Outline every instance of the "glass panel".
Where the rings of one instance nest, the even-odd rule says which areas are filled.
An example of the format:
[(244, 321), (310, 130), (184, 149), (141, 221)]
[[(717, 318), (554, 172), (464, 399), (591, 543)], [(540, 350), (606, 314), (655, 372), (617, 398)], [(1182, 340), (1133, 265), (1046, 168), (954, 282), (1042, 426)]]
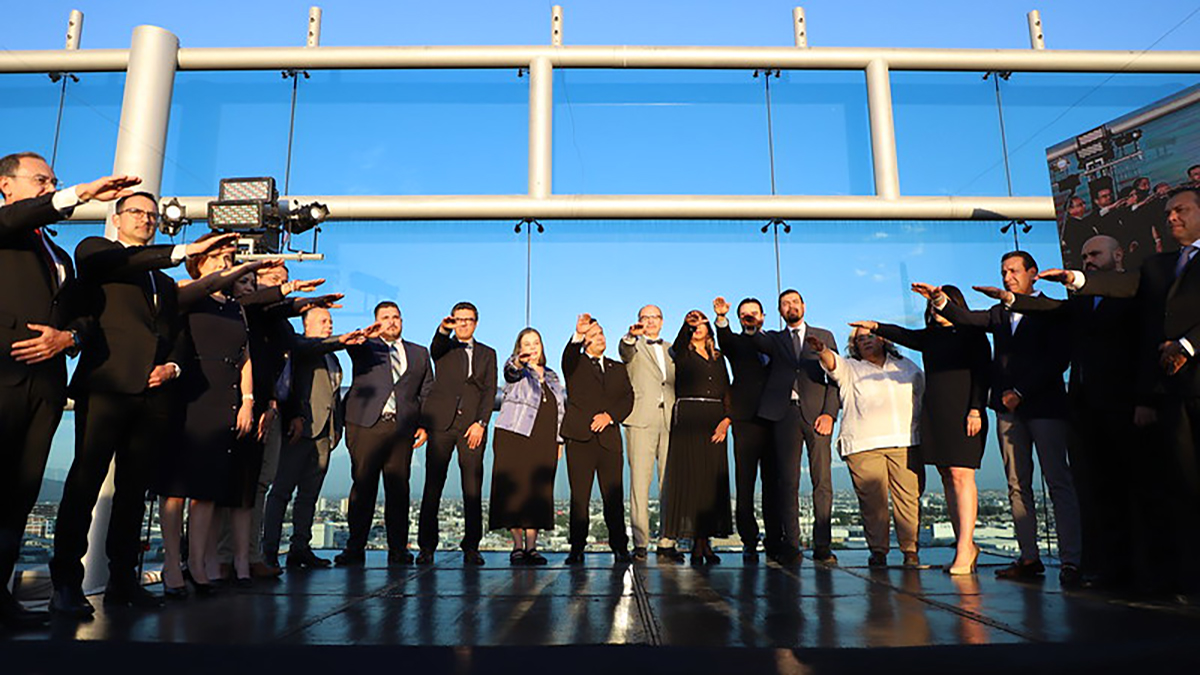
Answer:
[(783, 71), (780, 77), (770, 79), (777, 188), (780, 195), (870, 195), (874, 193), (866, 94), (865, 76), (862, 72)]

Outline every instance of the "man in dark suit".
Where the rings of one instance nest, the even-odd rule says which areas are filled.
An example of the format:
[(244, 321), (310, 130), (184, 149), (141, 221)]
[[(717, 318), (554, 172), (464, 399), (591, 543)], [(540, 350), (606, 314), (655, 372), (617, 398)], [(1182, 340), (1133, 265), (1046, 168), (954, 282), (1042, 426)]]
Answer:
[(1146, 259), (1137, 276), (1112, 272), (1088, 272), (1047, 270), (1042, 277), (1066, 283), (1069, 289), (1085, 295), (1135, 299), (1140, 317), (1139, 347), (1133, 355), (1112, 354), (1112, 358), (1134, 358), (1137, 370), (1135, 424), (1148, 429), (1157, 424), (1161, 450), (1145, 452), (1139, 460), (1152, 462), (1160, 469), (1158, 477), (1169, 501), (1174, 529), (1171, 552), (1162, 563), (1166, 571), (1163, 575), (1175, 592), (1194, 595), (1200, 588), (1200, 542), (1194, 534), (1196, 520), (1200, 513), (1200, 471), (1197, 453), (1200, 448), (1200, 370), (1195, 349), (1200, 348), (1200, 271), (1196, 260), (1200, 238), (1200, 188), (1186, 186), (1175, 191), (1166, 203), (1167, 220), (1180, 251), (1157, 254)]
[(176, 340), (181, 326), (175, 281), (159, 270), (182, 263), (186, 257), (232, 247), (235, 235), (223, 235), (194, 244), (150, 246), (158, 220), (157, 200), (149, 193), (135, 193), (118, 199), (112, 220), (118, 234), (115, 241), (96, 236), (82, 240), (75, 251), (79, 275), (79, 307), (92, 321), (69, 391), (75, 400), (76, 454), (66, 480), (56, 522), (53, 555), (50, 565), (54, 594), (50, 606), (56, 612), (81, 618), (90, 617), (93, 608), (81, 593), (91, 516), (110, 463), (116, 457), (116, 481), (106, 539), (109, 575), (104, 604), (111, 606), (157, 606), (162, 600), (142, 587), (137, 573), (146, 490), (156, 468), (158, 453), (164, 452), (173, 409), (169, 383), (179, 376), (183, 340)]
[(473, 339), (478, 321), (478, 309), (468, 301), (454, 305), (450, 316), (445, 318), (435, 333), (429, 351), (435, 365), (435, 379), (422, 408), (427, 425), (429, 444), (426, 455), (426, 475), (420, 515), (418, 541), (420, 552), (416, 563), (431, 564), (439, 541), (438, 519), (442, 494), (452, 453), (457, 449), (464, 505), (465, 532), (461, 545), (465, 563), (473, 565), (485, 564), (478, 548), (483, 533), (482, 512), (483, 458), (486, 445), (486, 431), (494, 408), (497, 388), (497, 362), (495, 350)]
[(327, 471), (330, 454), (341, 439), (344, 425), (344, 405), (341, 395), (342, 370), (334, 351), (344, 348), (349, 342), (364, 339), (358, 331), (333, 338), (332, 317), (328, 309), (316, 307), (303, 314), (304, 338), (298, 338), (293, 350), (293, 380), (290, 395), (282, 409), (287, 421), (287, 438), (281, 450), (279, 465), (266, 500), (263, 539), (264, 564), (276, 568), (283, 520), (288, 503), (296, 492), (292, 513), (293, 528), (286, 565), (292, 568), (325, 568), (332, 563), (313, 554), (310, 543), (316, 503)]
[(768, 541), (763, 545), (781, 564), (794, 564), (800, 560), (799, 517), (800, 458), (804, 447), (808, 450), (814, 509), (813, 559), (824, 564), (836, 564), (837, 560), (831, 549), (831, 527), (833, 494), (831, 472), (831, 436), (834, 420), (840, 408), (837, 388), (821, 368), (818, 357), (804, 341), (808, 335), (816, 337), (830, 349), (836, 350), (835, 337), (827, 330), (807, 325), (804, 320), (805, 306), (801, 293), (790, 288), (779, 295), (779, 311), (787, 325), (787, 330), (758, 332), (749, 337), (757, 350), (768, 357), (767, 376), (758, 409), (758, 416), (771, 423), (778, 477), (778, 507), (783, 539), (777, 543)]
[(410, 494), (409, 481), (413, 450), (424, 444), (427, 438), (421, 411), (434, 384), (433, 368), (429, 354), (423, 347), (401, 339), (402, 321), (400, 310), (394, 302), (384, 301), (375, 307), (375, 324), (367, 329), (365, 343), (347, 347), (353, 363), (353, 381), (346, 400), (347, 444), (351, 457), (353, 482), (348, 513), (350, 536), (343, 552), (334, 558), (338, 565), (362, 564), (375, 509), (379, 477), (382, 471), (385, 493), (385, 520), (388, 542), (388, 561), (390, 565), (408, 565), (414, 561), (408, 547)]
[(28, 152), (11, 154), (0, 159), (0, 191), (5, 199), (0, 211), (0, 625), (14, 630), (43, 624), (49, 614), (25, 610), (7, 589), (19, 554), (27, 518), (39, 492), (51, 442), (66, 403), (66, 353), (74, 355), (85, 336), (82, 320), (72, 316), (68, 300), (75, 275), (70, 255), (48, 238), (46, 227), (68, 215), (75, 205), (91, 200), (110, 201), (140, 180), (125, 176), (111, 176), (56, 192), (54, 172), (40, 155)]
[(575, 333), (563, 352), (562, 369), (568, 394), (561, 432), (566, 444), (567, 465), (571, 494), (569, 541), (571, 548), (566, 564), (581, 564), (588, 535), (592, 480), (598, 480), (601, 494), (610, 547), (617, 562), (630, 562), (629, 541), (625, 525), (623, 495), (622, 440), (619, 425), (634, 409), (634, 392), (624, 363), (604, 357), (606, 342), (602, 328), (588, 313), (578, 316)]
[[(1134, 580), (1134, 522), (1150, 522), (1156, 518), (1147, 511), (1145, 520), (1133, 518), (1151, 496), (1145, 480), (1132, 480), (1142, 472), (1125, 460), (1130, 447), (1135, 446), (1137, 435), (1133, 422), (1135, 403), (1134, 388), (1129, 384), (1136, 381), (1136, 360), (1124, 356), (1136, 353), (1140, 329), (1136, 304), (1130, 299), (1104, 299), (1076, 294), (1064, 301), (1040, 295), (1020, 294), (999, 288), (976, 287), (981, 292), (1004, 303), (1012, 312), (1029, 315), (1045, 312), (1065, 315), (1070, 331), (1070, 366), (1068, 401), (1071, 424), (1070, 462), (1079, 500), (1083, 541), (1082, 571), (1088, 584), (1108, 587), (1125, 586)], [(1085, 272), (1124, 272), (1124, 251), (1119, 241), (1108, 235), (1096, 235), (1080, 245)]]
[[(997, 433), (1006, 475), (1015, 532), (1020, 549), (1020, 559), (995, 573), (999, 578), (1035, 578), (1045, 573), (1038, 548), (1032, 478), (1034, 449), (1053, 502), (1061, 563), (1060, 582), (1065, 586), (1077, 586), (1081, 581), (1081, 529), (1078, 501), (1068, 459), (1069, 424), (1067, 399), (1063, 376), (1069, 363), (1069, 329), (1063, 316), (1051, 314), (1021, 314), (1000, 303), (985, 311), (971, 311), (952, 303), (937, 288), (917, 282), (912, 289), (933, 300), (936, 311), (954, 324), (979, 327), (993, 334), (992, 390), (989, 405), (997, 414)], [(1033, 295), (1038, 271), (1035, 259), (1025, 251), (1012, 251), (1001, 257), (1001, 271), (1005, 289), (1015, 294)]]
[(777, 502), (778, 477), (773, 465), (774, 449), (771, 433), (771, 424), (757, 415), (767, 378), (769, 358), (754, 347), (751, 337), (760, 332), (764, 321), (763, 306), (756, 298), (744, 298), (736, 309), (742, 330), (740, 334), (733, 333), (727, 318), (730, 305), (723, 297), (713, 300), (717, 338), (720, 348), (727, 358), (733, 371), (730, 414), (732, 420), (737, 497), (736, 516), (737, 529), (743, 544), (743, 558), (748, 562), (758, 561), (757, 545), (759, 529), (754, 509), (755, 485), (760, 465), (762, 474), (762, 509), (766, 534), (767, 553), (774, 558), (783, 536)]

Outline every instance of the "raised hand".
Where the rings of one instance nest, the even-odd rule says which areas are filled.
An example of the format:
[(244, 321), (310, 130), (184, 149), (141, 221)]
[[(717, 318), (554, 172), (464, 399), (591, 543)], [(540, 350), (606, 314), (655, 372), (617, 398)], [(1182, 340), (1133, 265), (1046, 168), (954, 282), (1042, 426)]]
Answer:
[(825, 343), (817, 337), (809, 335), (805, 339), (805, 343), (814, 353), (820, 354), (825, 351), (826, 347)]
[(223, 253), (228, 252), (234, 252), (236, 248), (236, 242), (239, 236), (237, 233), (226, 233), (201, 241), (193, 242), (186, 245), (185, 252), (188, 257)]
[(924, 297), (928, 300), (933, 299), (940, 294), (941, 290), (939, 286), (935, 286), (930, 284), (918, 282), (911, 283), (911, 290), (916, 293)]
[(640, 321), (629, 326), (628, 334), (635, 337), (639, 336), (644, 334), (644, 326)]
[(593, 319), (589, 313), (584, 313), (579, 315), (578, 315), (575, 329), (576, 335), (586, 335), (589, 331), (593, 323)]
[(381, 335), (383, 328), (382, 323), (376, 322), (369, 326), (359, 329), (366, 338), (371, 339), (379, 337)]
[(691, 310), (693, 311), (689, 311), (685, 317), (685, 323), (693, 328), (697, 326), (701, 323), (701, 316), (699, 312), (695, 310)]
[(731, 308), (730, 304), (723, 296), (719, 296), (713, 300), (712, 306), (715, 314), (719, 317), (723, 317), (727, 315)]
[(296, 309), (302, 313), (308, 309), (316, 307), (328, 309), (334, 309), (343, 307), (339, 302), (345, 295), (341, 293), (333, 293), (324, 295), (308, 297), (297, 300), (296, 305)]
[(1068, 270), (1054, 268), (1041, 271), (1038, 275), (1037, 278), (1067, 285), (1073, 283), (1075, 279), (1075, 272)]
[(318, 279), (308, 280), (295, 280), (291, 282), (293, 292), (308, 293), (313, 291), (326, 281), (323, 277)]
[(1014, 299), (1014, 294), (1010, 291), (1004, 289), (988, 286), (972, 286), (972, 289), (985, 295), (993, 299), (998, 300), (1006, 304), (1011, 304)]
[(864, 320), (862, 321), (849, 322), (849, 326), (860, 329), (865, 330), (869, 332), (873, 332), (877, 330), (879, 326), (878, 322), (871, 320)]
[(453, 332), (457, 323), (455, 319), (451, 316), (446, 316), (448, 317), (443, 318), (440, 324), (440, 329), (447, 332)]
[(337, 337), (338, 342), (345, 345), (362, 345), (367, 339), (364, 329), (356, 329), (356, 330), (343, 334)]
[(123, 175), (110, 175), (76, 186), (76, 195), (82, 201), (94, 200), (107, 202), (126, 196), (132, 192), (128, 189), (141, 183), (141, 179), (135, 176)]

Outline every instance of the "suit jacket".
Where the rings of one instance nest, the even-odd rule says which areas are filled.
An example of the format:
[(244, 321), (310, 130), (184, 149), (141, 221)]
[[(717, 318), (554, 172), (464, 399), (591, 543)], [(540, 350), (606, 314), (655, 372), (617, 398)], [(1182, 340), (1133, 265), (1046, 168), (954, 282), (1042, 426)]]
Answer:
[(396, 397), (396, 422), (398, 433), (411, 434), (421, 427), (428, 428), (428, 421), (421, 415), (435, 385), (434, 371), (430, 356), (424, 347), (402, 339), (407, 365), (404, 374), (393, 384), (388, 344), (380, 338), (371, 338), (361, 345), (353, 345), (346, 348), (353, 362), (353, 380), (346, 398), (346, 421), (360, 426), (369, 427), (377, 423), (389, 397), (394, 393)]
[[(584, 342), (567, 343), (562, 359), (562, 371), (567, 385), (567, 404), (560, 433), (564, 439), (582, 441), (597, 440), (604, 449), (619, 452), (623, 449), (619, 424), (629, 416), (634, 406), (634, 393), (625, 364), (603, 357), (603, 373), (592, 359), (583, 355)], [(597, 435), (590, 428), (594, 416), (602, 412), (608, 413), (614, 422)]]
[(1024, 314), (1014, 335), (1012, 328), (1012, 311), (999, 303), (984, 311), (970, 311), (950, 302), (939, 312), (953, 323), (978, 327), (992, 333), (994, 344), (989, 407), (998, 412), (1008, 412), (1002, 402), (1003, 392), (1017, 390), (1022, 400), (1016, 411), (1019, 416), (1030, 419), (1056, 418), (1065, 419), (1068, 415), (1067, 399), (1063, 376), (1070, 361), (1068, 343), (1070, 337), (1065, 315), (1041, 313)]
[(67, 281), (61, 285), (57, 273), (51, 270), (44, 256), (42, 245), (32, 230), (57, 222), (62, 216), (52, 204), (53, 194), (0, 206), (0, 386), (16, 386), (33, 376), (40, 394), (59, 405), (66, 402), (66, 357), (61, 355), (38, 364), (28, 365), (16, 361), (10, 356), (12, 343), (38, 336), (25, 325), (31, 323), (52, 326), (61, 329), (74, 328), (83, 340), (83, 320), (76, 317), (71, 301), (75, 274), (70, 255), (47, 238), (45, 240), (66, 269)]
[(661, 344), (666, 373), (660, 368), (644, 336), (638, 336), (632, 345), (623, 339), (619, 343), (618, 352), (626, 367), (635, 394), (633, 411), (624, 422), (627, 427), (648, 427), (660, 421), (666, 428), (670, 429), (671, 415), (674, 405), (675, 366), (670, 354), (672, 343), (666, 340)]
[(715, 327), (715, 331), (720, 350), (726, 357), (732, 369), (734, 377), (731, 387), (731, 395), (730, 418), (735, 421), (745, 421), (757, 418), (762, 396), (768, 377), (768, 358), (759, 352), (755, 347), (751, 337), (745, 334), (735, 334), (729, 325)]
[(70, 386), (73, 395), (78, 396), (90, 391), (126, 394), (137, 394), (145, 391), (151, 370), (170, 361), (183, 363), (187, 340), (179, 339), (181, 322), (175, 281), (159, 270), (176, 265), (171, 257), (173, 245), (127, 247), (103, 237), (88, 237), (76, 247), (76, 262), (79, 272), (79, 309), (91, 318), (87, 339)]
[(299, 418), (303, 420), (302, 435), (310, 439), (329, 437), (335, 447), (339, 441), (343, 430), (345, 407), (340, 390), (343, 373), (334, 351), (343, 347), (334, 337), (324, 340), (302, 337), (298, 339), (294, 354), (293, 369), (293, 384), (287, 404), (287, 415), (290, 419)]
[(497, 358), (494, 349), (475, 340), (469, 378), (465, 345), (436, 330), (429, 351), (435, 366), (434, 382), (423, 408), (430, 430), (445, 431), (455, 425), (456, 421), (461, 423), (460, 416), (466, 418), (464, 428), (477, 421), (486, 428), (496, 404), (497, 380)]
[[(795, 387), (799, 391), (801, 413), (805, 421), (811, 424), (823, 413), (836, 418), (840, 409), (840, 403), (837, 386), (826, 374), (820, 365), (819, 357), (805, 343), (799, 357), (795, 355), (789, 330), (777, 331), (762, 331), (749, 338), (757, 351), (768, 356), (767, 377), (758, 409), (758, 415), (767, 420), (775, 422), (783, 419), (791, 400), (791, 393)], [(825, 329), (807, 325), (806, 335), (818, 338), (836, 352), (836, 342), (832, 333)]]
[(289, 318), (300, 315), (296, 310), (296, 299), (284, 297), (280, 286), (261, 288), (237, 299), (245, 311), (250, 338), (249, 348), (251, 359), (257, 408), (261, 410), (272, 400), (285, 399), (279, 403), (286, 403), (288, 391), (280, 391), (278, 385), (282, 375), (289, 366), (292, 350), (300, 339)]
[(1158, 367), (1158, 347), (1165, 341), (1186, 338), (1195, 349), (1200, 349), (1200, 266), (1194, 258), (1178, 277), (1174, 274), (1179, 252), (1158, 253), (1146, 259), (1137, 275), (1115, 272), (1088, 272), (1079, 293), (1117, 298), (1135, 298), (1140, 318), (1140, 332), (1137, 359), (1137, 397), (1140, 405), (1153, 405), (1163, 393), (1192, 397), (1200, 396), (1200, 369), (1197, 365), (1200, 355), (1188, 359), (1182, 370), (1169, 378)]
[(1135, 404), (1135, 389), (1129, 385), (1137, 380), (1136, 354), (1138, 349), (1140, 329), (1136, 304), (1130, 299), (1108, 298), (1096, 305), (1094, 297), (1075, 295), (1066, 300), (1017, 294), (1011, 310), (1028, 315), (1041, 312), (1061, 314), (1066, 317), (1070, 329), (1069, 352), (1070, 356), (1069, 395), (1092, 409), (1127, 413)]

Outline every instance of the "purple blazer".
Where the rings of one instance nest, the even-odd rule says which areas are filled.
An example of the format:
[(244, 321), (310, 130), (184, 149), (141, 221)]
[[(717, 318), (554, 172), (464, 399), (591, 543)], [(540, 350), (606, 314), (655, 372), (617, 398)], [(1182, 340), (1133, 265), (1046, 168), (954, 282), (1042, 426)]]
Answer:
[[(518, 363), (515, 357), (510, 357), (503, 367), (506, 384), (504, 388), (500, 410), (495, 426), (499, 429), (503, 429), (527, 437), (531, 434), (541, 401), (541, 385), (533, 370)], [(556, 432), (560, 429), (565, 410), (566, 393), (554, 371), (547, 367), (544, 370), (544, 381), (550, 388), (557, 402), (557, 415)], [(562, 443), (562, 438), (558, 436), (558, 442)]]

